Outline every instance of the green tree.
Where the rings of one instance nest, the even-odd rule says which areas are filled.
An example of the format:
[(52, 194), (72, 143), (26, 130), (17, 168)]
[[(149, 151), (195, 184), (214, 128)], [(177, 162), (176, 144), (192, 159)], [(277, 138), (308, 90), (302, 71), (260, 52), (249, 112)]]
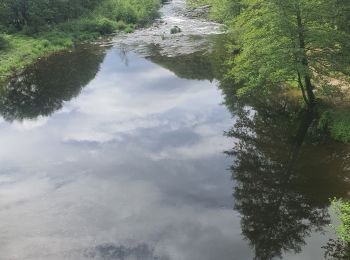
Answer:
[(335, 6), (332, 8), (335, 8), (336, 12), (336, 17), (335, 15), (337, 25), (340, 29), (350, 33), (350, 2), (347, 0), (336, 0), (335, 2)]
[(233, 30), (237, 36), (237, 42), (241, 52), (229, 61), (232, 66), (229, 75), (244, 86), (239, 90), (240, 94), (247, 93), (258, 87), (270, 88), (272, 86), (295, 85), (299, 87), (307, 104), (311, 106), (316, 102), (315, 88), (329, 85), (334, 77), (344, 77), (344, 81), (350, 73), (349, 69), (350, 51), (350, 35), (345, 29), (348, 22), (344, 17), (349, 15), (340, 9), (350, 5), (344, 1), (344, 6), (339, 5), (339, 0), (240, 0), (241, 7), (240, 13), (234, 20)]

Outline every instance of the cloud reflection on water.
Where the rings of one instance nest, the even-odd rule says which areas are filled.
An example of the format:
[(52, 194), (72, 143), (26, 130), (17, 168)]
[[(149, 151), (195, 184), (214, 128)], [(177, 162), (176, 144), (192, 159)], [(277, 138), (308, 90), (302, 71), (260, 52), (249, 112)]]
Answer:
[[(51, 116), (0, 125), (0, 145), (5, 148), (0, 151), (1, 162), (3, 166), (0, 177), (0, 215), (1, 243), (0, 258), (9, 259), (84, 259), (88, 257), (99, 259), (113, 259), (121, 254), (132, 259), (215, 259), (232, 259), (232, 255), (239, 257), (250, 255), (248, 247), (240, 236), (239, 217), (232, 212), (231, 183), (229, 175), (224, 173), (229, 163), (221, 152), (232, 145), (221, 133), (231, 124), (231, 117), (224, 107), (220, 105), (222, 98), (214, 84), (207, 81), (190, 81), (177, 78), (174, 74), (132, 54), (128, 56), (128, 66), (122, 63), (116, 49), (109, 50), (95, 79), (90, 82), (74, 100), (65, 103), (62, 109)], [(141, 252), (147, 253), (147, 258), (136, 258)]]

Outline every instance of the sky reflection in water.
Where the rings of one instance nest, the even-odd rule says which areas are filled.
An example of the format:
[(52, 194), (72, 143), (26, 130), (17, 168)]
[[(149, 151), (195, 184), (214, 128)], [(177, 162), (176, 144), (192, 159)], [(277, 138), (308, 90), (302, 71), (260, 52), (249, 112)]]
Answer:
[[(233, 210), (232, 188), (234, 184), (228, 170), (233, 160), (222, 153), (234, 147), (234, 138), (222, 135), (237, 121), (222, 103), (224, 99), (206, 63), (201, 61), (199, 65), (178, 68), (177, 75), (184, 75), (182, 79), (167, 69), (174, 66), (173, 61), (163, 57), (142, 58), (132, 53), (126, 54), (116, 48), (105, 50), (87, 47), (68, 54), (62, 54), (45, 61), (38, 67), (30, 68), (25, 77), (19, 76), (12, 83), (13, 88), (9, 88), (0, 99), (0, 111), (3, 116), (0, 126), (0, 162), (2, 166), (0, 174), (0, 259), (183, 259), (198, 260), (253, 259), (253, 252), (242, 236), (239, 212)], [(323, 253), (320, 248), (327, 239), (315, 233), (299, 255), (290, 254), (286, 259), (320, 259)], [(197, 64), (192, 61), (188, 56), (184, 63)]]
[(0, 259), (66, 259), (103, 258), (105, 254), (116, 257), (122, 255), (132, 257), (143, 255), (142, 259), (212, 259), (218, 256), (222, 259), (232, 259), (232, 255), (245, 255), (248, 249), (240, 237), (239, 219), (232, 210), (232, 186), (229, 175), (225, 170), (230, 162), (221, 152), (233, 144), (221, 134), (231, 125), (231, 116), (221, 104), (222, 98), (214, 83), (207, 81), (191, 81), (178, 78), (171, 72), (133, 54), (127, 55), (128, 67), (123, 62), (118, 49), (110, 49), (107, 54), (96, 77), (85, 87), (77, 98), (63, 104), (62, 108), (49, 117), (40, 116), (36, 119), (1, 123), (0, 154), (2, 168), (0, 177), (1, 237)]

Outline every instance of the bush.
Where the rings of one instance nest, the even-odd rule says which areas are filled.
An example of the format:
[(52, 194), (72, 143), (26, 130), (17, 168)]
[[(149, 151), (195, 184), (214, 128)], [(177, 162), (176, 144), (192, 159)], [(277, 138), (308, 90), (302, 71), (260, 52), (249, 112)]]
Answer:
[(127, 27), (128, 26), (124, 23), (126, 22), (120, 21), (119, 20), (116, 24), (116, 29), (120, 31), (125, 30)]
[(110, 34), (117, 30), (120, 25), (116, 22), (104, 17), (100, 17), (92, 18), (88, 17), (83, 19), (75, 20), (73, 21), (68, 23), (68, 22), (61, 25), (59, 27), (60, 30), (69, 34), (73, 34), (72, 33), (76, 35), (76, 39), (80, 37), (81, 34), (90, 34), (95, 36), (97, 33), (97, 36), (103, 35)]
[(127, 25), (124, 30), (125, 33), (131, 33), (135, 31), (135, 27), (132, 25)]
[(41, 39), (41, 41), (40, 42), (43, 48), (46, 48), (50, 46), (56, 46), (71, 47), (73, 44), (73, 42), (71, 38), (67, 33), (60, 31), (53, 31), (49, 32), (46, 32), (35, 35), (37, 40)]
[(159, 15), (158, 10), (160, 6), (161, 0), (105, 0), (99, 9), (99, 12), (104, 14), (111, 19), (118, 21), (122, 21), (128, 24), (139, 24), (144, 25), (148, 23)]
[(173, 26), (175, 27), (171, 28), (170, 33), (172, 34), (176, 34), (181, 32), (182, 30), (177, 26)]
[(117, 28), (117, 23), (106, 18), (98, 18), (92, 21), (91, 20), (91, 24), (86, 24), (89, 26), (86, 28), (86, 31), (95, 32), (97, 32), (101, 34), (101, 35), (105, 35), (113, 33)]
[(350, 203), (349, 201), (339, 200), (333, 199), (332, 204), (332, 208), (333, 210), (336, 214), (341, 224), (336, 228), (336, 231), (340, 239), (345, 242), (350, 242)]
[(336, 140), (341, 141), (346, 143), (350, 143), (350, 111), (341, 109), (337, 109), (339, 110), (329, 110), (323, 113), (320, 118), (318, 127), (321, 129), (325, 129), (329, 131), (332, 138)]

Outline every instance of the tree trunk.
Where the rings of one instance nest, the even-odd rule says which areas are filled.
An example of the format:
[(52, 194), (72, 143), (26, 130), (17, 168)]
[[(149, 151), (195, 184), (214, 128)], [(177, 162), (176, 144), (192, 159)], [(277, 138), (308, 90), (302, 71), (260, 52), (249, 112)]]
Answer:
[(312, 85), (310, 77), (307, 75), (306, 74), (304, 78), (305, 82), (305, 86), (306, 90), (309, 100), (309, 105), (311, 106), (315, 105), (316, 101), (315, 95), (313, 91), (313, 85)]
[(297, 10), (297, 19), (298, 29), (299, 43), (299, 47), (302, 53), (301, 62), (304, 68), (303, 78), (306, 91), (309, 100), (308, 105), (311, 107), (315, 104), (316, 100), (313, 90), (314, 88), (312, 84), (310, 75), (309, 64), (306, 51), (305, 44), (305, 40), (304, 27), (302, 21), (301, 12), (299, 8)]

